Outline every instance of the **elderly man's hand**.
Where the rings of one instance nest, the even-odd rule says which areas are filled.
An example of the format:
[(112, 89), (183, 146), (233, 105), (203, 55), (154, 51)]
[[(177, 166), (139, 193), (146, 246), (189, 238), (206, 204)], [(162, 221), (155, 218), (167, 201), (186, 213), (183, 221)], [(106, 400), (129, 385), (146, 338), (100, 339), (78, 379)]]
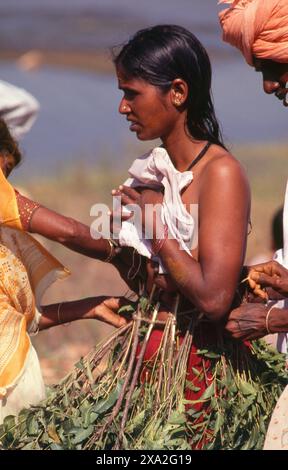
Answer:
[(269, 262), (260, 264), (253, 266), (249, 267), (249, 277), (248, 275), (249, 284), (254, 293), (259, 295), (260, 297), (264, 298), (268, 295), (262, 289), (266, 287), (271, 288), (282, 296), (287, 298), (288, 294), (288, 270), (286, 269), (276, 261), (271, 261)]
[(268, 333), (266, 327), (266, 323), (267, 307), (262, 304), (251, 304), (247, 303), (231, 311), (225, 327), (226, 332), (228, 332), (234, 339), (249, 340), (256, 339), (264, 336)]

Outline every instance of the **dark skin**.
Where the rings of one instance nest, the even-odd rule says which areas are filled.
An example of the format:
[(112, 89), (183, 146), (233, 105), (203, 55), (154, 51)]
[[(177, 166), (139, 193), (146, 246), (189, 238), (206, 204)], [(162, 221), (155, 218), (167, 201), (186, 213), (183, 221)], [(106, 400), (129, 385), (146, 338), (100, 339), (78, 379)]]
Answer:
[[(111, 248), (106, 239), (95, 240), (91, 238), (89, 227), (71, 218), (66, 217), (44, 207), (40, 207), (34, 212), (30, 225), (30, 232), (40, 234), (47, 238), (60, 243), (69, 248), (82, 254), (96, 258), (106, 257), (110, 254)], [(40, 330), (48, 328), (64, 323), (82, 319), (96, 319), (117, 327), (123, 326), (126, 322), (125, 318), (117, 314), (118, 308), (128, 301), (123, 299), (100, 296), (94, 298), (80, 299), (80, 300), (45, 306), (42, 307), (42, 314), (39, 325)], [(15, 160), (11, 154), (6, 153), (0, 155), (0, 167), (7, 178), (16, 165)], [(25, 202), (28, 199), (23, 196), (19, 195), (20, 199)]]
[[(244, 339), (254, 339), (262, 337), (268, 334), (266, 320), (269, 308), (260, 304), (244, 304), (239, 308), (232, 311), (227, 322), (226, 327), (227, 332), (235, 338)], [(267, 262), (250, 268), (249, 281), (250, 286), (254, 293), (264, 300), (271, 299), (276, 300), (275, 291), (279, 298), (287, 297), (288, 289), (288, 274), (287, 270), (275, 261)], [(288, 90), (286, 87), (288, 80), (288, 64), (276, 62), (272, 60), (265, 60), (254, 57), (254, 66), (256, 70), (262, 73), (263, 79), (263, 89), (266, 94), (274, 94), (282, 102), (284, 106), (288, 106), (287, 99)], [(268, 324), (269, 332), (273, 333), (284, 332), (288, 332), (288, 309), (274, 309), (269, 313)], [(266, 292), (262, 291), (264, 287)]]
[(281, 101), (282, 101), (284, 106), (288, 106), (288, 104), (285, 99), (288, 91), (286, 84), (288, 80), (288, 64), (272, 61), (274, 60), (261, 59), (254, 57), (254, 66), (256, 71), (262, 73), (263, 79), (263, 88), (265, 93), (270, 94), (274, 94)]
[[(111, 251), (109, 243), (103, 238), (95, 240), (91, 237), (90, 228), (86, 225), (72, 218), (64, 216), (54, 211), (42, 206), (40, 206), (34, 213), (30, 222), (29, 232), (39, 234), (49, 239), (60, 243), (72, 250), (93, 258), (104, 259), (108, 257)], [(6, 177), (7, 178), (16, 165), (13, 155), (6, 153), (0, 155), (0, 167)], [(29, 199), (18, 193), (18, 197), (21, 203), (29, 202)]]
[(288, 270), (276, 261), (271, 261), (264, 263), (260, 264), (250, 267), (249, 272), (249, 281), (250, 287), (254, 292), (256, 294), (261, 296), (263, 292), (263, 288), (269, 287), (278, 293), (284, 298), (288, 296)]
[(98, 296), (100, 297), (82, 299), (75, 301), (65, 302), (61, 304), (57, 304), (47, 305), (42, 307), (42, 315), (39, 324), (39, 330), (43, 330), (61, 324), (77, 320), (90, 319), (95, 319), (111, 325), (117, 328), (123, 326), (127, 323), (125, 318), (114, 313), (126, 302), (124, 299), (114, 298), (108, 298), (104, 296)]
[[(71, 250), (95, 259), (106, 260), (111, 254), (111, 245), (107, 240), (102, 237), (95, 239), (91, 237), (90, 227), (70, 217), (67, 217), (41, 205), (33, 214), (30, 220), (29, 226), (27, 230), (32, 233), (36, 233), (44, 237), (62, 244)], [(2, 150), (0, 154), (0, 167), (5, 177), (8, 178), (10, 174), (19, 163), (13, 155), (7, 151)], [(23, 206), (27, 203), (32, 203), (34, 202), (17, 192), (17, 200), (19, 207)], [(122, 268), (120, 259), (116, 261)], [(116, 254), (118, 250), (113, 250)], [(21, 209), (20, 211), (20, 220), (21, 218)]]
[(284, 309), (274, 308), (270, 311), (268, 321), (268, 330), (266, 320), (270, 307), (269, 308), (262, 304), (258, 303), (254, 304), (244, 304), (230, 313), (225, 329), (234, 339), (251, 340), (259, 338), (271, 333), (279, 333), (288, 331), (288, 310)]
[[(96, 240), (91, 237), (90, 228), (86, 225), (72, 218), (64, 216), (54, 211), (42, 206), (40, 206), (35, 212), (31, 220), (29, 230), (30, 232), (39, 234), (49, 239), (60, 243), (72, 250), (92, 258), (101, 259), (107, 258), (110, 253), (111, 248), (108, 242), (103, 238), (98, 239)], [(20, 195), (23, 202), (26, 198)]]
[[(199, 204), (199, 247), (193, 251), (193, 258), (179, 248), (178, 244), (175, 240), (167, 239), (161, 249), (159, 254), (176, 288), (194, 305), (212, 321), (220, 321), (227, 315), (235, 293), (245, 253), (247, 228), (250, 208), (250, 192), (246, 177), (239, 163), (225, 150), (219, 146), (212, 145), (205, 157), (195, 166), (193, 183), (182, 192), (182, 200), (188, 211), (191, 204)], [(119, 88), (125, 92), (118, 109), (129, 121), (138, 123), (129, 128), (142, 140), (159, 137), (178, 171), (184, 171), (207, 142), (198, 141), (188, 134), (186, 127), (187, 110), (185, 105), (189, 91), (186, 82), (180, 79), (174, 80), (170, 90), (165, 93), (144, 81), (126, 77), (122, 70), (118, 70)], [(112, 194), (121, 194), (123, 204), (138, 204), (144, 213), (145, 204), (155, 204), (163, 202), (163, 194), (148, 189), (140, 193), (133, 188), (121, 187)], [(154, 228), (155, 219), (145, 220), (143, 216), (143, 229), (145, 224)], [(151, 106), (156, 106), (156, 115), (149, 111)]]
[[(261, 338), (269, 333), (275, 333), (288, 332), (288, 309), (273, 308), (270, 312), (267, 321), (267, 315), (270, 309), (265, 305), (257, 303), (244, 304), (230, 313), (228, 321), (225, 327), (227, 332), (233, 337), (241, 340)], [(250, 267), (249, 272), (249, 284), (254, 294), (265, 300), (277, 300), (288, 297), (288, 270), (274, 260), (269, 262)], [(265, 292), (263, 289), (269, 288)], [(277, 293), (278, 297), (274, 295)]]

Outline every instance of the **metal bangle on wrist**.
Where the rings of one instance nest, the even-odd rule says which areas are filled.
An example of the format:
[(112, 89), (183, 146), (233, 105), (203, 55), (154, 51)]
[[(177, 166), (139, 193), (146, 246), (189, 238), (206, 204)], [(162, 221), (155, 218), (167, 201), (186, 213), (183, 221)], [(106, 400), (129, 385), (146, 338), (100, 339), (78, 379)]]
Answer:
[(275, 309), (275, 305), (273, 304), (269, 309), (266, 315), (265, 322), (266, 330), (268, 334), (274, 334), (271, 331), (269, 327), (269, 318), (270, 314), (273, 309), (274, 307)]
[(109, 244), (110, 248), (110, 251), (106, 259), (103, 260), (103, 262), (109, 262), (121, 251), (121, 247), (117, 244), (117, 242), (112, 239), (108, 238), (110, 239), (106, 239), (106, 240)]

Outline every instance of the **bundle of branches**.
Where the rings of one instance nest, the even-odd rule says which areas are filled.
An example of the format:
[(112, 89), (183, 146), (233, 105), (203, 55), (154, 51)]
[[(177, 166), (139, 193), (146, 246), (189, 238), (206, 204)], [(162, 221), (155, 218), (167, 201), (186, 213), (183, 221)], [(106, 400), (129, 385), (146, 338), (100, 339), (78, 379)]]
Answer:
[[(258, 449), (262, 448), (267, 425), (278, 398), (287, 382), (283, 357), (271, 350), (264, 343), (254, 342), (249, 356), (242, 357), (239, 352), (238, 364), (235, 368), (235, 358), (238, 354), (238, 343), (226, 340), (208, 349), (198, 351), (199, 356), (210, 361), (209, 371), (212, 376), (209, 386), (198, 401), (206, 405), (201, 411), (195, 411), (193, 403), (185, 401), (185, 389), (196, 387), (192, 382), (187, 383), (187, 363), (193, 340), (193, 333), (197, 318), (192, 319), (181, 344), (177, 341), (176, 318), (177, 305), (163, 326), (162, 341), (149, 369), (143, 368), (143, 356), (152, 331), (157, 323), (158, 305), (152, 307), (144, 298), (133, 312), (131, 322), (117, 331), (77, 364), (72, 372), (59, 384), (50, 390), (48, 398), (38, 406), (23, 410), (17, 418), (8, 416), (0, 428), (0, 444), (2, 449), (171, 449), (183, 450), (200, 447), (210, 449)], [(195, 377), (201, 373), (195, 368)], [(207, 373), (203, 365), (203, 377)]]

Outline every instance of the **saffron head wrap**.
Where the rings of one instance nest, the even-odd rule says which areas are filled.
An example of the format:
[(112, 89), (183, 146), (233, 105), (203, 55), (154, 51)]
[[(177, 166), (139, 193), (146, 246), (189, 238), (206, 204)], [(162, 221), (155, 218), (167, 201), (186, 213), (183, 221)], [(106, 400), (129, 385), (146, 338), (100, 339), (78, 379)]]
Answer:
[(230, 4), (230, 6), (218, 14), (223, 31), (223, 40), (238, 48), (244, 56), (248, 64), (253, 66), (253, 56), (262, 59), (269, 59), (277, 62), (288, 63), (288, 0), (220, 0), (218, 4)]

